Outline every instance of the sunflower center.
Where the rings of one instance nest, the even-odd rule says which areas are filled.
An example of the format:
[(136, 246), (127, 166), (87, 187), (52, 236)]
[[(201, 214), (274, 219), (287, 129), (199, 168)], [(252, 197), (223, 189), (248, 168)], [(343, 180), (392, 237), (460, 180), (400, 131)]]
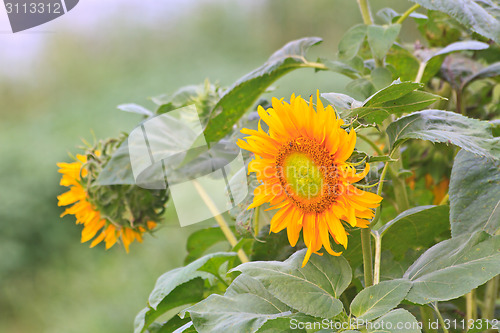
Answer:
[(339, 195), (339, 187), (337, 165), (333, 158), (327, 150), (315, 141), (304, 137), (299, 137), (288, 142), (281, 146), (276, 161), (277, 173), (280, 183), (286, 194), (294, 204), (305, 212), (310, 213), (320, 213), (329, 208), (336, 200)]
[(298, 152), (288, 155), (285, 159), (283, 165), (283, 174), (294, 193), (301, 198), (306, 199), (310, 199), (318, 197), (321, 193), (321, 189), (323, 188), (323, 177), (320, 169), (309, 156), (303, 153)]

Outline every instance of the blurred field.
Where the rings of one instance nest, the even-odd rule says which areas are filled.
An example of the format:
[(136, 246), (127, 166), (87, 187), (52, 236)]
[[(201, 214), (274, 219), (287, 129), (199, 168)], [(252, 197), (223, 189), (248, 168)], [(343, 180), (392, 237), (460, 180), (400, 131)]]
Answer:
[[(132, 102), (154, 107), (148, 97), (173, 92), (182, 85), (202, 83), (206, 77), (227, 86), (239, 77), (263, 63), (272, 52), (290, 40), (306, 36), (320, 36), (326, 41), (310, 54), (312, 60), (318, 55), (334, 57), (339, 39), (349, 26), (361, 21), (355, 1), (329, 0), (301, 1), (297, 0), (241, 1), (190, 1), (179, 9), (173, 1), (165, 1), (154, 10), (152, 1), (146, 1), (151, 16), (141, 21), (139, 9), (119, 11), (121, 4), (130, 4), (134, 1), (110, 1), (104, 14), (96, 18), (91, 15), (92, 5), (98, 10), (104, 10), (98, 1), (86, 1), (87, 16), (80, 16), (73, 27), (70, 14), (46, 27), (53, 32), (45, 34), (37, 49), (16, 50), (29, 58), (1, 57), (0, 86), (0, 332), (16, 333), (35, 332), (131, 332), (134, 316), (144, 306), (157, 276), (182, 263), (186, 236), (197, 227), (180, 229), (172, 209), (167, 215), (165, 224), (155, 237), (146, 237), (144, 244), (134, 244), (129, 255), (118, 245), (106, 252), (102, 246), (90, 250), (87, 244), (80, 244), (80, 228), (71, 217), (59, 218), (62, 209), (57, 206), (56, 196), (64, 190), (59, 185), (56, 162), (69, 160), (67, 152), (75, 152), (81, 138), (93, 141), (92, 130), (97, 138), (107, 138), (132, 129), (140, 119), (136, 116), (117, 111), (115, 105)], [(316, 90), (342, 92), (348, 79), (331, 73), (304, 70), (295, 72), (277, 82), (273, 96), (285, 97), (294, 92), (308, 96)], [(373, 1), (374, 11), (388, 5), (402, 12), (411, 5), (406, 1)], [(7, 39), (18, 37), (5, 33), (0, 35), (0, 44), (11, 45)], [(71, 13), (76, 18), (79, 10), (78, 6)]]

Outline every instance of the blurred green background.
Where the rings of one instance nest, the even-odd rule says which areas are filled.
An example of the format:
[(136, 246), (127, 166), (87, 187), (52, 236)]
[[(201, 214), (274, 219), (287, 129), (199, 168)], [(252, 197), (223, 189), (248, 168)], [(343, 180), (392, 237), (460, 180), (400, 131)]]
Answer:
[[(5, 30), (1, 34), (0, 102), (0, 332), (16, 333), (21, 332), (132, 332), (134, 315), (143, 308), (156, 279), (160, 274), (181, 264), (184, 258), (186, 236), (198, 226), (179, 228), (173, 208), (167, 213), (164, 224), (155, 237), (146, 237), (143, 244), (133, 243), (129, 255), (118, 245), (105, 252), (103, 245), (89, 250), (88, 244), (80, 244), (81, 226), (76, 226), (72, 217), (58, 218), (63, 209), (58, 207), (56, 196), (65, 191), (59, 184), (56, 161), (69, 161), (68, 152), (77, 153), (82, 138), (92, 142), (94, 132), (97, 139), (115, 136), (124, 131), (129, 132), (139, 120), (138, 116), (118, 111), (115, 105), (134, 102), (153, 108), (153, 104), (147, 97), (174, 92), (179, 86), (202, 83), (207, 78), (226, 87), (246, 73), (262, 64), (272, 52), (290, 40), (308, 36), (322, 36), (324, 43), (313, 49), (309, 56), (313, 61), (318, 56), (334, 58), (340, 38), (350, 26), (362, 22), (355, 0), (335, 0), (187, 1), (180, 6), (180, 1), (108, 1), (86, 0), (68, 14), (40, 28), (14, 35)], [(308, 96), (318, 88), (323, 92), (343, 92), (348, 79), (332, 73), (299, 70), (278, 81), (272, 95), (286, 98), (293, 92)], [(411, 6), (411, 2), (372, 0), (373, 12), (386, 6), (402, 12)], [(407, 21), (403, 28), (403, 42), (417, 38), (413, 22)], [(3, 27), (7, 26), (6, 15), (1, 17)]]

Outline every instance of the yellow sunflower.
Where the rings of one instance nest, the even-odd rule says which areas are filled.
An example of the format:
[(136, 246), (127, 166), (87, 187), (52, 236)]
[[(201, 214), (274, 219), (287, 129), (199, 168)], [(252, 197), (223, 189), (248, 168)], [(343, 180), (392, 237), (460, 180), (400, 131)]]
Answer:
[[(102, 217), (100, 212), (96, 209), (95, 205), (91, 203), (85, 186), (87, 181), (88, 170), (85, 166), (88, 158), (84, 155), (77, 155), (76, 161), (72, 163), (58, 163), (59, 171), (62, 175), (60, 185), (70, 187), (69, 191), (58, 196), (58, 206), (64, 206), (73, 205), (65, 210), (61, 217), (70, 214), (75, 215), (77, 224), (83, 224), (81, 242), (84, 243), (94, 238), (90, 246), (91, 248), (104, 241), (106, 249), (110, 248), (120, 239), (126, 251), (129, 252), (129, 245), (135, 240), (142, 242), (142, 234), (148, 230), (152, 230), (158, 224), (153, 221), (147, 221), (146, 226), (139, 226), (134, 228), (113, 223)], [(97, 158), (101, 155), (100, 151), (93, 151)], [(99, 231), (101, 231), (99, 235), (95, 237)]]
[(317, 253), (323, 246), (329, 254), (337, 256), (341, 254), (332, 250), (330, 243), (330, 234), (336, 243), (347, 249), (348, 239), (345, 224), (355, 227), (366, 228), (374, 214), (373, 209), (379, 206), (382, 198), (375, 194), (358, 189), (352, 185), (365, 177), (369, 170), (369, 165), (360, 173), (347, 161), (353, 152), (356, 141), (356, 132), (352, 129), (348, 132), (340, 126), (345, 124), (336, 114), (331, 106), (323, 107), (318, 91), (316, 110), (314, 109), (312, 95), (308, 104), (302, 97), (291, 96), (290, 104), (274, 98), (272, 100), (272, 108), (265, 110), (260, 106), (258, 112), (260, 117), (269, 127), (268, 134), (263, 130), (259, 121), (258, 130), (242, 129), (242, 133), (250, 136), (238, 141), (238, 146), (255, 154), (255, 159), (250, 162), (248, 172), (255, 172), (260, 184), (254, 191), (253, 203), (247, 208), (250, 209), (269, 202), (272, 209), (279, 209), (272, 218), (270, 231), (277, 233), (286, 228), (290, 246), (295, 246), (299, 238), (300, 231), (303, 230), (303, 238), (308, 250), (303, 262), (304, 267), (312, 253)]

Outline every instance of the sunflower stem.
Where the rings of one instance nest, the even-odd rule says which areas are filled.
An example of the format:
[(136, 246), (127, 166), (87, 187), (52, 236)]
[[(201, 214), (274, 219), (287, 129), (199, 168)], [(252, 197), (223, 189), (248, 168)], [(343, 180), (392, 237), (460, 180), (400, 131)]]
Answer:
[(476, 320), (477, 318), (476, 294), (475, 289), (474, 289), (465, 295), (466, 301), (466, 321), (467, 323), (472, 320)]
[(426, 305), (422, 305), (421, 307), (420, 305), (420, 310), (421, 320), (423, 324), (423, 331), (426, 333), (437, 333), (436, 329), (431, 328), (430, 323), (434, 320), (434, 316), (432, 311), (431, 308)]
[(419, 4), (415, 4), (415, 5), (408, 9), (396, 22), (396, 24), (402, 24), (409, 16), (412, 13), (421, 6)]
[(365, 284), (365, 288), (373, 285), (373, 270), (372, 255), (370, 229), (368, 228), (362, 228), (361, 231), (361, 239), (363, 259), (364, 276)]
[(375, 249), (374, 270), (374, 279), (373, 284), (375, 285), (379, 283), (380, 281), (380, 276), (381, 256), (381, 235), (377, 232), (373, 232), (372, 235), (374, 236), (375, 240)]
[(368, 0), (358, 0), (358, 4), (361, 12), (364, 23), (364, 24), (368, 25), (372, 25), (373, 23), (372, 17), (369, 5)]
[(255, 237), (257, 237), (259, 232), (260, 226), (259, 226), (260, 208), (258, 207), (256, 207), (254, 213), (254, 231)]
[(443, 318), (440, 312), (438, 307), (438, 303), (437, 302), (433, 304), (433, 307), (438, 318), (438, 320), (441, 326), (441, 328), (443, 331), (443, 333), (449, 333), (448, 329), (447, 329)]
[[(494, 314), (495, 316), (495, 308), (497, 296), (498, 295), (499, 279), (498, 275), (486, 283), (486, 286), (484, 302), (484, 305), (482, 313), (482, 318), (484, 319), (491, 320), (495, 319)], [(487, 332), (493, 332), (493, 329)]]
[[(229, 243), (234, 249), (238, 242), (235, 236), (232, 232), (227, 223), (223, 217), (218, 211), (215, 205), (201, 185), (194, 179), (192, 182), (200, 196), (214, 217), (222, 231)], [(248, 257), (242, 249), (239, 249), (237, 252), (238, 257), (243, 264), (250, 261)]]

